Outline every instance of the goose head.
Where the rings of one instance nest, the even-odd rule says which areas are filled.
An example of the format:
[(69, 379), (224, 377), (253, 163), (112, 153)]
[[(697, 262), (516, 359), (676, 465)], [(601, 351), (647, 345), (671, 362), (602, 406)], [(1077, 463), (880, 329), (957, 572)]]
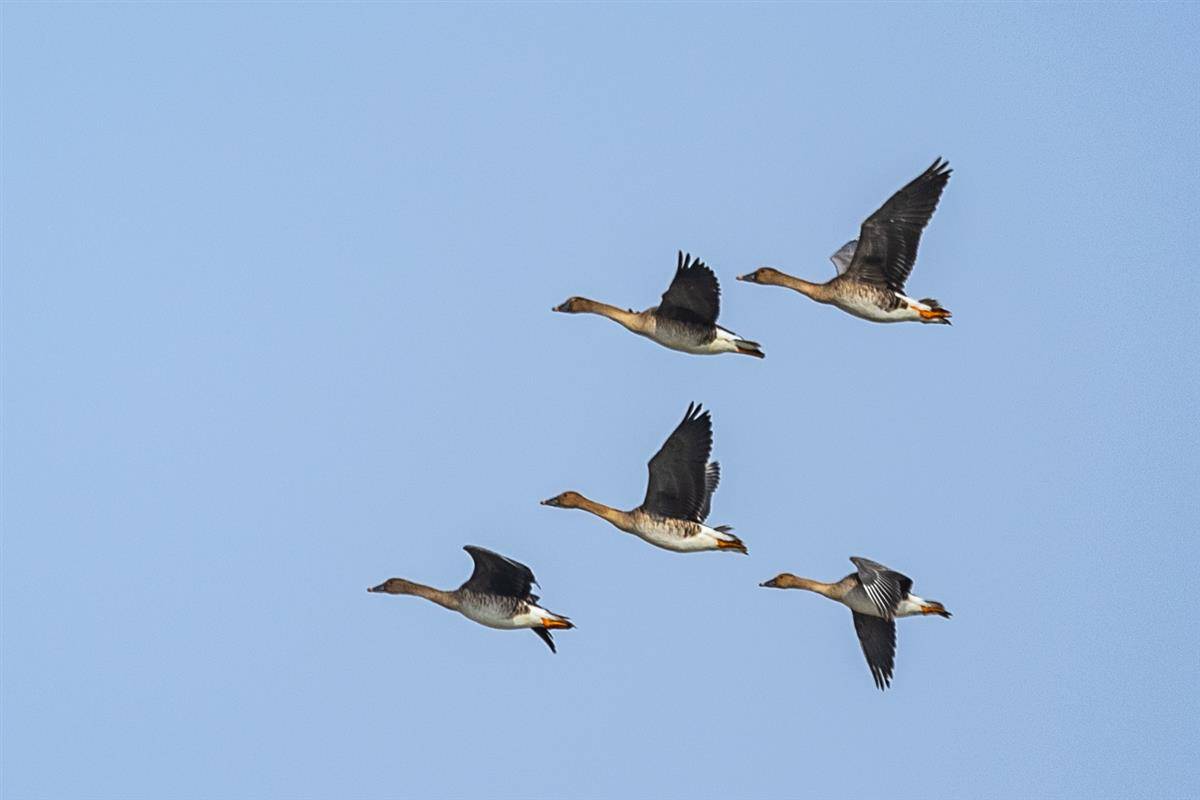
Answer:
[(582, 506), (584, 499), (582, 495), (574, 491), (566, 491), (554, 497), (541, 501), (541, 505), (553, 507), (568, 508), (578, 508)]
[(401, 595), (408, 594), (416, 594), (413, 583), (407, 580), (399, 578), (391, 578), (374, 587), (368, 588), (367, 592), (378, 593), (385, 593)]
[(761, 267), (750, 273), (738, 276), (736, 280), (750, 283), (767, 284), (777, 283), (782, 273), (774, 268), (768, 267)]
[(785, 589), (788, 588), (795, 588), (800, 582), (796, 575), (784, 572), (773, 578), (759, 584), (760, 587)]
[(580, 313), (588, 310), (589, 301), (585, 298), (575, 296), (569, 298), (565, 301), (552, 309), (554, 312), (569, 313)]

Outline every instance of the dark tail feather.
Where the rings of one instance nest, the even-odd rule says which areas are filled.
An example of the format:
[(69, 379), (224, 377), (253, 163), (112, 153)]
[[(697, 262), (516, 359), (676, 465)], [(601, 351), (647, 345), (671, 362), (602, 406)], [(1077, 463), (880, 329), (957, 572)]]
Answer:
[(951, 325), (950, 317), (952, 316), (951, 312), (940, 305), (939, 301), (933, 298), (923, 298), (918, 301), (930, 307), (931, 311), (927, 312), (922, 311), (921, 314), (923, 322)]
[(930, 600), (925, 600), (926, 605), (922, 609), (923, 614), (936, 614), (944, 618), (949, 618), (953, 615), (946, 610), (943, 604), (939, 602)]
[(761, 350), (761, 346), (759, 343), (747, 340), (739, 339), (735, 341), (735, 345), (739, 353), (749, 355), (758, 358), (765, 358), (765, 353)]
[(717, 532), (728, 534), (731, 536), (732, 541), (728, 541), (718, 540), (717, 545), (719, 550), (725, 550), (727, 549), (744, 554), (748, 554), (747, 548), (741, 539), (729, 533), (733, 530), (731, 526), (725, 525), (714, 527)]

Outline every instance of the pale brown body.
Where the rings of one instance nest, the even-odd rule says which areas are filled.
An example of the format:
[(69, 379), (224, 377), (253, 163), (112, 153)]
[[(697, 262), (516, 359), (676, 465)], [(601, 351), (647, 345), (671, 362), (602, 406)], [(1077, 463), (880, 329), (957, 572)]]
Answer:
[(645, 337), (670, 349), (697, 355), (705, 355), (729, 352), (762, 358), (763, 354), (757, 343), (741, 339), (731, 332), (714, 323), (710, 325), (695, 322), (659, 317), (657, 306), (639, 312), (621, 309), (611, 305), (581, 297), (573, 297), (553, 309), (562, 313), (591, 313), (611, 319), (632, 332)]
[(678, 552), (690, 552), (727, 549), (745, 553), (746, 549), (744, 543), (731, 533), (693, 521), (667, 518), (648, 513), (640, 507), (629, 511), (620, 510), (591, 500), (577, 492), (569, 491), (541, 503), (553, 507), (581, 509), (602, 518), (620, 530), (634, 535), (661, 548)]
[(914, 299), (905, 295), (905, 283), (913, 269), (922, 232), (930, 220), (952, 171), (946, 161), (938, 157), (930, 167), (895, 193), (861, 225), (859, 237), (847, 243), (831, 256), (839, 274), (826, 283), (815, 284), (766, 266), (737, 279), (742, 281), (790, 288), (819, 302), (833, 305), (861, 319), (883, 323), (913, 321), (928, 324), (950, 324), (951, 313), (932, 298)]
[(464, 546), (476, 566), (467, 581), (453, 591), (446, 591), (402, 578), (391, 578), (367, 590), (373, 593), (418, 596), (462, 615), (481, 625), (498, 629), (531, 629), (555, 653), (556, 647), (550, 631), (554, 629), (568, 629), (574, 627), (568, 618), (545, 609), (538, 604), (539, 598), (529, 591), (537, 581), (527, 566), (492, 551), (473, 545)]
[(950, 311), (929, 305), (930, 301), (915, 300), (890, 289), (856, 281), (843, 273), (824, 283), (815, 283), (790, 275), (769, 267), (763, 267), (752, 273), (738, 277), (738, 281), (785, 287), (798, 292), (819, 303), (833, 305), (857, 317), (875, 322), (897, 322), (908, 321), (949, 323)]
[(863, 587), (858, 574), (853, 573), (834, 583), (827, 583), (793, 575), (789, 573), (784, 573), (762, 585), (774, 588), (806, 590), (819, 594), (847, 606), (856, 612), (886, 619), (898, 617), (933, 614), (943, 616), (949, 616), (942, 604), (935, 601), (928, 601), (911, 594), (900, 599), (895, 609), (886, 614), (872, 601)]
[(948, 619), (951, 615), (940, 602), (925, 599), (911, 593), (912, 579), (879, 563), (862, 557), (850, 557), (858, 570), (833, 584), (784, 573), (759, 585), (766, 587), (812, 591), (851, 608), (856, 633), (876, 686), (882, 690), (890, 686), (895, 663), (896, 635), (895, 618), (920, 615), (937, 615)]

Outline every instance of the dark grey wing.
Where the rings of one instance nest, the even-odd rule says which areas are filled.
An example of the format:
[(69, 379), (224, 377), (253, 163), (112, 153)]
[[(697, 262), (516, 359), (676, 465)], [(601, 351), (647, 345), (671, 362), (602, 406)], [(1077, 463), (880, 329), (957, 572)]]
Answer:
[(468, 544), (463, 549), (468, 552), (474, 561), (474, 571), (460, 589), (481, 593), (490, 594), (526, 600), (530, 595), (530, 590), (535, 581), (533, 574), (527, 566), (486, 549)]
[(857, 568), (857, 575), (864, 591), (883, 616), (889, 619), (893, 617), (901, 600), (908, 596), (912, 586), (912, 580), (906, 576), (872, 560), (859, 557), (850, 558)]
[(850, 266), (858, 243), (857, 238), (845, 244), (836, 252), (830, 257), (839, 275), (845, 273)]
[(710, 415), (698, 404), (691, 403), (683, 419), (648, 464), (649, 474), (648, 488), (642, 509), (650, 513), (664, 517), (701, 522), (700, 512), (706, 501), (706, 466), (712, 447), (712, 428)]
[(709, 325), (715, 324), (719, 311), (719, 284), (713, 271), (698, 259), (694, 260), (680, 251), (678, 255), (677, 269), (673, 281), (662, 297), (656, 312), (658, 316), (681, 321)]
[(901, 292), (914, 265), (921, 234), (931, 218), (952, 171), (946, 162), (939, 158), (923, 173), (901, 189), (863, 223), (854, 256), (846, 273), (856, 280)]
[(556, 653), (556, 647), (551, 634), (546, 628), (536, 627), (530, 629), (540, 638), (546, 643), (553, 653)]
[(896, 643), (895, 622), (864, 614), (853, 612), (854, 625), (863, 651), (871, 671), (876, 686), (881, 690), (888, 688), (893, 674)]
[(715, 461), (708, 464), (705, 473), (705, 495), (704, 500), (698, 513), (699, 521), (702, 522), (706, 520), (710, 513), (712, 496), (715, 492), (719, 484), (720, 476), (720, 463)]

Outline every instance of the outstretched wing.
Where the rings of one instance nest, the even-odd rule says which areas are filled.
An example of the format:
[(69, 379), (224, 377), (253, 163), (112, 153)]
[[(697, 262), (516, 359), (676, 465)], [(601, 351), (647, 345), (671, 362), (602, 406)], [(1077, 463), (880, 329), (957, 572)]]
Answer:
[(893, 674), (896, 643), (895, 622), (853, 611), (854, 626), (877, 688), (883, 690), (889, 686)]
[(855, 564), (860, 583), (873, 604), (880, 612), (882, 616), (888, 619), (892, 618), (901, 600), (908, 596), (913, 581), (906, 576), (872, 560), (859, 557), (851, 557), (851, 561)]
[(839, 275), (845, 273), (850, 266), (858, 243), (857, 238), (845, 244), (836, 252), (830, 257)]
[(694, 259), (680, 251), (678, 255), (677, 268), (673, 281), (662, 297), (657, 312), (658, 316), (681, 321), (710, 325), (714, 324), (719, 314), (719, 284), (713, 271), (698, 259)]
[(720, 476), (720, 467), (719, 462), (714, 461), (707, 465), (705, 473), (705, 497), (698, 513), (699, 521), (704, 522), (710, 514), (712, 496), (715, 492), (719, 484)]
[(527, 566), (489, 550), (477, 546), (467, 545), (463, 549), (470, 554), (474, 562), (474, 571), (460, 589), (476, 592), (516, 598), (524, 600), (530, 596), (531, 586), (536, 582), (532, 572)]
[(692, 403), (688, 408), (683, 419), (656, 454), (648, 463), (649, 477), (647, 493), (641, 508), (650, 513), (664, 517), (702, 522), (701, 512), (708, 498), (706, 465), (712, 448), (712, 428), (710, 414), (699, 405)]
[(539, 627), (535, 627), (530, 629), (541, 639), (546, 643), (553, 653), (556, 653), (556, 647), (551, 634), (550, 631), (545, 628)]
[(862, 224), (857, 246), (846, 273), (859, 281), (901, 292), (914, 265), (921, 234), (931, 218), (952, 171), (946, 162), (939, 158), (923, 173), (897, 192)]

